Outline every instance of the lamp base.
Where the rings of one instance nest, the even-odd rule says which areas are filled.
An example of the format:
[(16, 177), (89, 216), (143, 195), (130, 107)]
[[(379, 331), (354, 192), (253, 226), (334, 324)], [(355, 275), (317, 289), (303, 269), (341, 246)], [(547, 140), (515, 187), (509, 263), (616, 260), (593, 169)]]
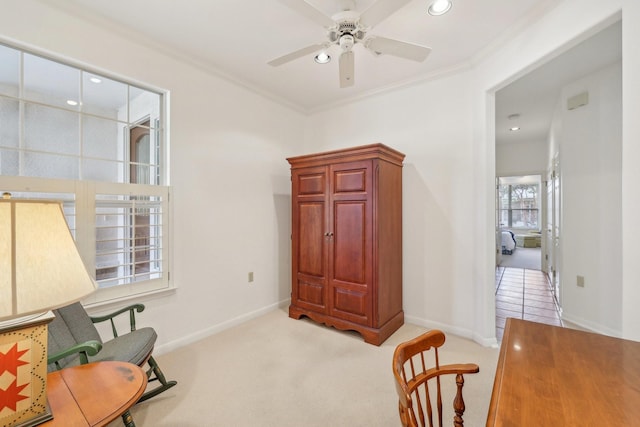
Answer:
[(47, 374), (47, 350), (48, 324), (53, 318), (53, 314), (49, 312), (43, 315), (29, 318), (26, 322), (8, 324), (4, 322), (0, 327), (0, 425), (21, 426), (34, 426), (52, 419), (52, 414), (46, 398)]
[(33, 427), (53, 419), (53, 415), (49, 406), (48, 401), (45, 405), (45, 410), (42, 414), (37, 415), (30, 419), (20, 423), (12, 425), (14, 427)]

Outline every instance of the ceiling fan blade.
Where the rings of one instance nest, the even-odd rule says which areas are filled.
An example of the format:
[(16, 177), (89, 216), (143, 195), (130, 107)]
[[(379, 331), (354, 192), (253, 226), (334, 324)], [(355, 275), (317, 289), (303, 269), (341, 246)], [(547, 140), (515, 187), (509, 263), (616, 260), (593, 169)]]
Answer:
[(354, 55), (353, 51), (347, 51), (342, 53), (339, 59), (339, 63), (340, 85), (341, 88), (349, 87), (354, 85)]
[(361, 14), (360, 19), (361, 24), (366, 27), (373, 28), (373, 27), (387, 18), (395, 12), (411, 1), (412, 0), (379, 0)]
[(300, 14), (308, 18), (322, 26), (328, 28), (335, 25), (334, 21), (323, 13), (303, 0), (278, 0), (282, 3), (286, 5)]
[(384, 54), (391, 55), (419, 62), (424, 61), (430, 53), (431, 49), (420, 45), (409, 43), (387, 38), (374, 36), (367, 39), (364, 43), (365, 47), (371, 51), (377, 56)]
[(267, 63), (270, 65), (276, 67), (299, 58), (306, 55), (319, 51), (325, 48), (325, 44), (314, 44), (316, 45), (311, 45), (272, 60)]

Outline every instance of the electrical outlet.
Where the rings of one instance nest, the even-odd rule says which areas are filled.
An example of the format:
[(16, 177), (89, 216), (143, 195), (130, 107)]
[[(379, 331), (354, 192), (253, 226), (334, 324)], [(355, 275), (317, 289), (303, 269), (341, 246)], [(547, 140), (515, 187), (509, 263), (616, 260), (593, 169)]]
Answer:
[(254, 274), (253, 272), (249, 272), (248, 275), (248, 282), (250, 282), (250, 283), (254, 281)]
[(584, 276), (577, 275), (577, 286), (580, 287), (584, 287), (585, 285), (584, 280)]

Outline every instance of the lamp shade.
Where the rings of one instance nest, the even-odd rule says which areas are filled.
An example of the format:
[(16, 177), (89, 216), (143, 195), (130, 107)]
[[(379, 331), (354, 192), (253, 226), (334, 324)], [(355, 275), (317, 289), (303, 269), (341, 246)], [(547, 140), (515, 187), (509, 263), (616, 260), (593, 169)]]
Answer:
[(0, 320), (4, 320), (50, 310), (78, 301), (92, 293), (97, 287), (95, 281), (89, 274), (79, 254), (66, 222), (60, 202), (3, 198), (0, 202)]

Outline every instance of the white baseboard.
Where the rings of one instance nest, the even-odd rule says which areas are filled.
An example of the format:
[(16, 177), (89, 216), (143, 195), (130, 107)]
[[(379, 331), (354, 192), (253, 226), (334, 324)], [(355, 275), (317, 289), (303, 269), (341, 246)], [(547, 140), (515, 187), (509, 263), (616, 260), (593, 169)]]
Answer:
[(154, 355), (164, 354), (193, 343), (210, 336), (221, 332), (278, 309), (290, 305), (290, 298), (270, 305), (209, 327), (185, 336), (181, 338), (158, 346), (154, 348)]
[[(170, 352), (231, 328), (258, 317), (278, 309), (288, 307), (290, 303), (290, 299), (286, 299), (281, 301), (223, 322), (206, 328), (188, 335), (176, 340), (157, 346), (154, 350), (154, 354), (158, 355)], [(460, 337), (470, 339), (479, 344), (486, 347), (498, 347), (497, 339), (483, 337), (471, 330), (417, 317), (405, 315), (405, 322), (431, 329), (438, 329), (448, 334), (452, 334)]]
[(618, 338), (622, 337), (621, 331), (617, 331), (601, 325), (596, 323), (591, 322), (581, 318), (569, 315), (565, 312), (563, 312), (561, 317), (563, 321), (567, 321), (572, 323), (588, 331)]
[(464, 338), (470, 339), (482, 346), (487, 347), (499, 347), (495, 337), (491, 338), (486, 338), (468, 329), (454, 326), (430, 320), (420, 318), (412, 316), (407, 316), (405, 313), (405, 322), (431, 329), (438, 329), (448, 334), (452, 334)]

